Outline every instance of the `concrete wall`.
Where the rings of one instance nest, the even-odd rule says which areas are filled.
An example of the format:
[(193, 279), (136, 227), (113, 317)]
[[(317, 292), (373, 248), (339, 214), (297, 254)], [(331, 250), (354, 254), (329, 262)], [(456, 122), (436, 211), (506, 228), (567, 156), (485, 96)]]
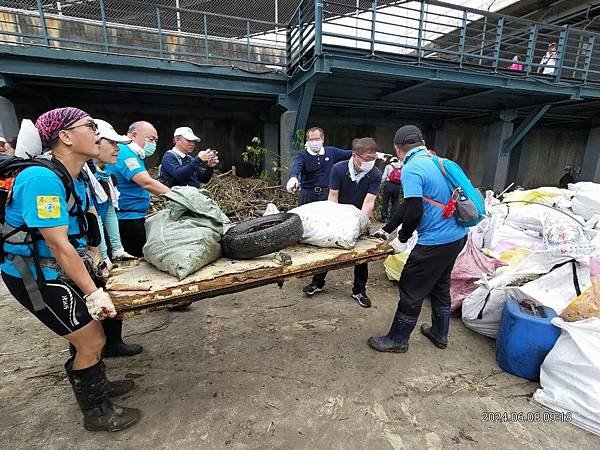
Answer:
[(563, 174), (564, 166), (581, 166), (586, 143), (590, 128), (566, 127), (536, 127), (529, 132), (521, 143), (521, 151), (520, 162), (517, 177), (517, 183), (525, 187), (533, 187), (543, 185), (556, 185)]

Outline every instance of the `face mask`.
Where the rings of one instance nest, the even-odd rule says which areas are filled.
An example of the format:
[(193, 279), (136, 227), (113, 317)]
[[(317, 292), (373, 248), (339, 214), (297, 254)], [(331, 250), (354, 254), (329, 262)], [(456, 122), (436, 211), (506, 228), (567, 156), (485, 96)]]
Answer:
[(374, 166), (376, 161), (371, 161), (367, 162), (361, 162), (360, 167), (362, 172), (367, 172), (373, 169)]
[(307, 149), (308, 152), (314, 155), (317, 155), (320, 151), (324, 142), (321, 140), (309, 140), (306, 145)]
[(144, 147), (144, 153), (146, 157), (149, 157), (153, 155), (157, 147), (157, 144), (155, 143), (146, 141)]

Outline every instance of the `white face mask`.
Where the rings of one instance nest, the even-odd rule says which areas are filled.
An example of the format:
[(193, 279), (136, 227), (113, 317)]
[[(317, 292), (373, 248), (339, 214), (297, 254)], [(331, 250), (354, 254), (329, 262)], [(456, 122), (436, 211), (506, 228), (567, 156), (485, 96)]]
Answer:
[(307, 151), (311, 154), (314, 155), (320, 154), (319, 153), (323, 145), (323, 141), (319, 139), (315, 140), (311, 140), (307, 141), (306, 146)]
[(374, 168), (376, 160), (372, 161), (366, 162), (361, 162), (360, 165), (361, 171), (364, 172), (368, 172)]

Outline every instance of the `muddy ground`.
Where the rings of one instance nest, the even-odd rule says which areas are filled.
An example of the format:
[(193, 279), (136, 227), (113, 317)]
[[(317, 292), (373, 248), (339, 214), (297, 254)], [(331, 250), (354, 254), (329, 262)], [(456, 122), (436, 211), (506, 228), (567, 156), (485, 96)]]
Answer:
[[(363, 310), (350, 297), (352, 270), (342, 270), (329, 274), (327, 290), (310, 300), (299, 293), (305, 279), (289, 283), (280, 290), (274, 285), (196, 303), (188, 312), (155, 312), (128, 320), (124, 327), (132, 342), (144, 344), (145, 352), (129, 359), (108, 359), (109, 376), (134, 378), (138, 387), (120, 402), (143, 409), (144, 418), (136, 427), (118, 434), (89, 433), (82, 428), (80, 415), (62, 368), (67, 355), (65, 341), (51, 334), (0, 288), (0, 447), (8, 449), (55, 448), (85, 448), (180, 449), (211, 448), (400, 449), (511, 448), (591, 449), (600, 447), (600, 439), (568, 423), (493, 423), (481, 421), (484, 411), (513, 412), (540, 411), (528, 401), (538, 385), (502, 372), (495, 362), (495, 341), (468, 331), (457, 317), (452, 319), (449, 349), (438, 350), (416, 331), (408, 354), (379, 354), (366, 345), (367, 337), (386, 332), (397, 303), (397, 288), (386, 279), (380, 262), (372, 263), (369, 290), (375, 307)], [(424, 307), (420, 320), (428, 320), (429, 306)]]

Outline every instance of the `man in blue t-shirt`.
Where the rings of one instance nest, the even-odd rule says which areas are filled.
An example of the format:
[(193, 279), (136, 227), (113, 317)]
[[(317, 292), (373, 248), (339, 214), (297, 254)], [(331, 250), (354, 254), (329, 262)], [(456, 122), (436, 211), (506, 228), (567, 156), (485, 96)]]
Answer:
[(429, 297), (431, 301), (431, 326), (423, 324), (420, 331), (438, 348), (446, 348), (451, 310), (450, 287), (450, 277), (456, 259), (463, 248), (466, 241), (467, 230), (458, 224), (453, 216), (447, 219), (442, 216), (443, 209), (427, 201), (429, 199), (444, 205), (451, 201), (452, 191), (445, 177), (432, 159), (429, 151), (426, 147), (421, 131), (416, 126), (408, 125), (397, 130), (393, 141), (398, 157), (403, 160), (402, 183), (405, 202), (402, 227), (398, 232), (398, 236), (391, 244), (397, 254), (407, 249), (407, 242), (416, 229), (418, 236), (417, 244), (411, 252), (400, 278), (399, 285), (400, 300), (390, 331), (386, 336), (372, 337), (368, 340), (369, 345), (379, 351), (405, 353), (408, 349), (408, 343), (410, 335), (416, 325), (424, 298)]
[(119, 144), (119, 152), (117, 163), (106, 165), (107, 170), (115, 176), (120, 194), (117, 215), (119, 222), (119, 229), (123, 246), (126, 252), (137, 257), (143, 257), (142, 249), (146, 241), (145, 220), (146, 213), (150, 206), (150, 194), (160, 195), (169, 191), (168, 187), (151, 177), (147, 171), (143, 159), (152, 155), (156, 148), (158, 140), (157, 131), (153, 125), (144, 121), (138, 121), (130, 125), (127, 136), (132, 140), (130, 144)]
[[(330, 187), (328, 200), (336, 203), (353, 205), (371, 218), (382, 177), (381, 171), (374, 165), (377, 158), (377, 144), (373, 138), (360, 138), (353, 141), (352, 157), (347, 161), (342, 161), (335, 164), (331, 170)], [(371, 306), (371, 302), (366, 293), (366, 286), (368, 278), (368, 263), (355, 265), (354, 272), (354, 281), (352, 296), (361, 306), (367, 308)], [(306, 295), (311, 296), (323, 290), (327, 272), (314, 275), (312, 282), (302, 290)]]
[(219, 163), (218, 154), (215, 150), (207, 149), (199, 152), (195, 158), (191, 156), (194, 151), (196, 142), (200, 142), (200, 138), (196, 136), (190, 127), (178, 127), (174, 133), (174, 147), (165, 153), (161, 162), (160, 175), (159, 179), (166, 185), (170, 187), (177, 186), (191, 186), (199, 188), (201, 184), (209, 182), (213, 174), (213, 168)]
[(324, 146), (325, 135), (322, 129), (314, 126), (307, 131), (305, 149), (297, 153), (295, 157), (289, 173), (289, 179), (286, 188), (289, 193), (295, 193), (300, 186), (300, 193), (298, 202), (299, 206), (308, 203), (319, 201), (323, 201), (328, 200), (330, 175), (332, 168), (337, 162), (348, 160), (352, 155), (352, 151), (348, 150), (342, 150), (335, 147), (328, 146)]

